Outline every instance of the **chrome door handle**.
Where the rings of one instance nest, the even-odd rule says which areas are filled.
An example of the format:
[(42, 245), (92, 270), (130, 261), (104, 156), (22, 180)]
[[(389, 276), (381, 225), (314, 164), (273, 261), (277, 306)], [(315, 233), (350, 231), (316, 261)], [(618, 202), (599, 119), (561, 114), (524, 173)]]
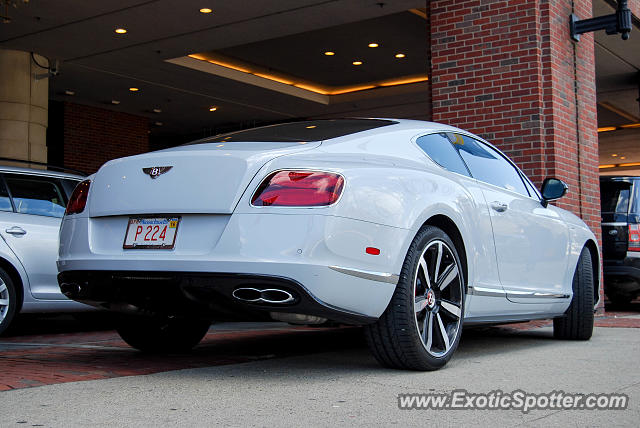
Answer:
[(507, 210), (508, 206), (507, 204), (499, 202), (500, 201), (495, 201), (491, 203), (491, 206), (495, 211), (499, 212), (503, 212)]
[(25, 235), (27, 232), (25, 230), (18, 226), (13, 226), (13, 227), (6, 229), (5, 232), (14, 235)]

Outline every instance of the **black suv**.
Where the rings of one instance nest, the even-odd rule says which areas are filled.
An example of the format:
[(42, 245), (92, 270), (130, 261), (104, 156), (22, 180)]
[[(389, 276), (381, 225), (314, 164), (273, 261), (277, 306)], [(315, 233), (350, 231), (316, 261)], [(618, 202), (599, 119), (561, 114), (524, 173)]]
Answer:
[(618, 304), (628, 303), (640, 294), (640, 177), (622, 176), (602, 176), (600, 180), (601, 190), (602, 234), (604, 267), (604, 291), (611, 302)]

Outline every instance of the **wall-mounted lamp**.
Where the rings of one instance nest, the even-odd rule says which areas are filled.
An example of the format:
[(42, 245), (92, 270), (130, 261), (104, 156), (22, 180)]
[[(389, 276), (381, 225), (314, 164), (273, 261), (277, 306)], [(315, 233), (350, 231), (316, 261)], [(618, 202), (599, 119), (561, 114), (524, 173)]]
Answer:
[(580, 34), (604, 29), (608, 35), (620, 33), (623, 40), (629, 39), (629, 34), (632, 28), (631, 16), (631, 12), (628, 7), (628, 0), (618, 0), (618, 7), (616, 13), (604, 16), (587, 19), (579, 20), (575, 14), (570, 14), (570, 30), (571, 38), (577, 42), (580, 40)]

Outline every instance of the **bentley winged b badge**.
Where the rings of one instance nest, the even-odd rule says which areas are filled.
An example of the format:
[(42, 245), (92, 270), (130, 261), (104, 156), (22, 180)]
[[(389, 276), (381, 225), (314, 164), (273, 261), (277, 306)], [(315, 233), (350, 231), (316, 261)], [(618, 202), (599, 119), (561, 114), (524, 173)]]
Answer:
[(158, 167), (153, 167), (141, 168), (144, 173), (149, 175), (152, 179), (156, 179), (159, 176), (167, 172), (171, 169), (172, 169), (172, 166), (156, 166)]

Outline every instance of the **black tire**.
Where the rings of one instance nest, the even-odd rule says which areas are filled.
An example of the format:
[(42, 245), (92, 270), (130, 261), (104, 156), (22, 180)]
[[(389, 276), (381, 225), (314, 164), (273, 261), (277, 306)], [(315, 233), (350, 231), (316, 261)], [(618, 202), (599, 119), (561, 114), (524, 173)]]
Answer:
[(18, 298), (14, 284), (10, 276), (4, 270), (0, 268), (0, 334), (2, 334), (11, 324), (17, 314), (19, 305)]
[(554, 337), (558, 339), (573, 340), (589, 340), (592, 335), (594, 323), (594, 282), (592, 260), (590, 250), (585, 247), (580, 254), (573, 279), (573, 297), (570, 305), (563, 317), (554, 319), (553, 325)]
[(365, 337), (374, 356), (383, 366), (400, 369), (423, 370), (437, 370), (447, 363), (457, 348), (462, 332), (462, 316), (464, 309), (465, 283), (459, 257), (455, 246), (446, 233), (437, 227), (424, 226), (414, 239), (407, 253), (396, 289), (389, 305), (383, 314), (375, 323), (365, 326)]
[(190, 350), (198, 344), (208, 331), (211, 322), (197, 319), (159, 318), (125, 316), (118, 319), (116, 330), (123, 340), (132, 347), (146, 353), (164, 353), (185, 352)]

